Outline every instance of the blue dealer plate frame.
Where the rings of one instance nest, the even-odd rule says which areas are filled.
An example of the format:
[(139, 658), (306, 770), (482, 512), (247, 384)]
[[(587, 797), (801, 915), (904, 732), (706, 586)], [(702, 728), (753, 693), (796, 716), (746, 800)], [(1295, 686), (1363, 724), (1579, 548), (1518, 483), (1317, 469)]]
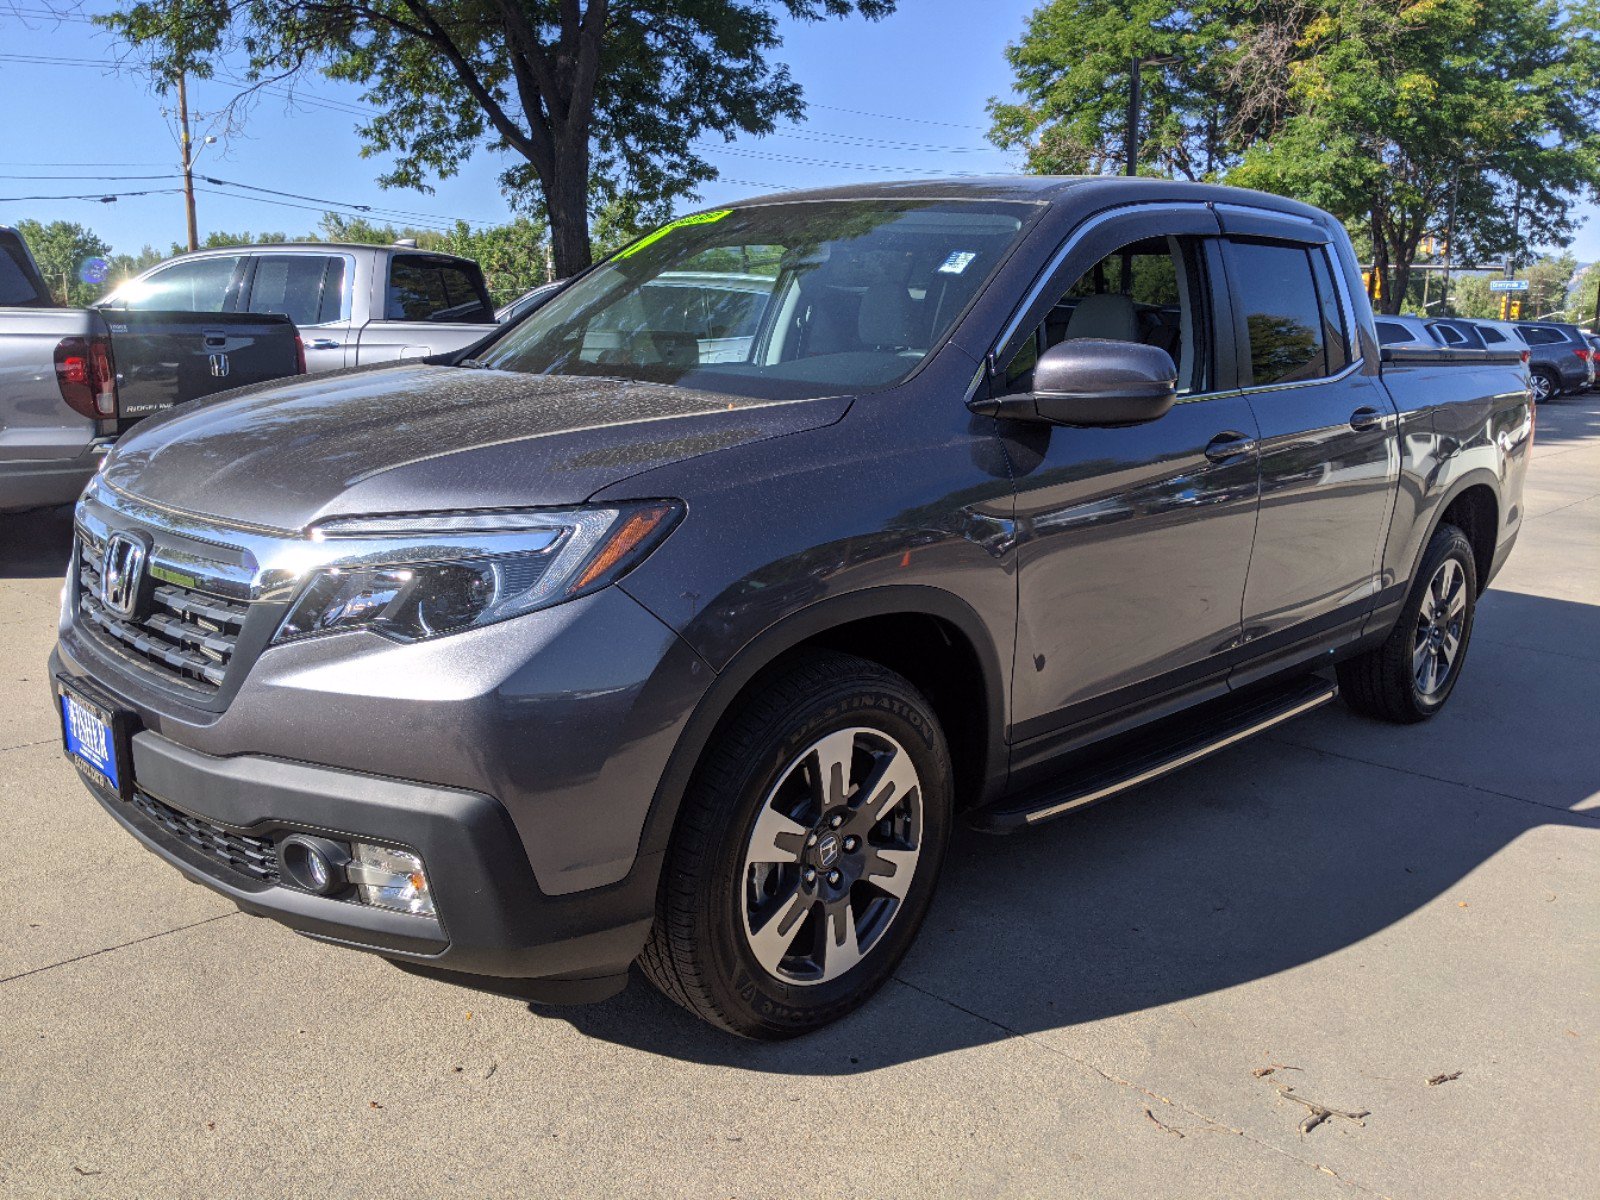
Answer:
[(63, 748), (68, 757), (91, 784), (124, 800), (131, 798), (133, 787), (129, 729), (131, 716), (65, 676), (57, 676), (58, 711), (62, 724)]

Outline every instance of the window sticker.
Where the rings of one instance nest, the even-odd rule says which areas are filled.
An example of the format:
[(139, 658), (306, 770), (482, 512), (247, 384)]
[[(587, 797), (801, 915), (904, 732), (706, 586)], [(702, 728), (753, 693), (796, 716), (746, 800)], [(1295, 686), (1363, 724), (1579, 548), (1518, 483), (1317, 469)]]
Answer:
[(957, 275), (962, 274), (977, 256), (976, 252), (962, 251), (953, 251), (938, 268), (938, 272)]
[(733, 209), (724, 209), (691, 215), (671, 222), (648, 234), (616, 254), (615, 259), (620, 260), (630, 257), (659, 240), (675, 229), (688, 226), (708, 224), (722, 220), (733, 213)]

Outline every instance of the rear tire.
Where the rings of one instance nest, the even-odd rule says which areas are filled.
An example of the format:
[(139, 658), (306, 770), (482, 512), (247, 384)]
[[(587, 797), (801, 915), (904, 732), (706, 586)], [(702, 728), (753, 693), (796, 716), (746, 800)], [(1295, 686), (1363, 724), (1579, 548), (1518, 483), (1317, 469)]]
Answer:
[(1358, 713), (1395, 723), (1414, 724), (1431, 718), (1444, 706), (1458, 681), (1470, 641), (1477, 599), (1476, 564), (1471, 543), (1458, 527), (1443, 523), (1431, 538), (1416, 577), (1391, 633), (1382, 645), (1337, 665), (1341, 693), (1349, 707)]
[(1534, 403), (1543, 403), (1556, 397), (1560, 391), (1560, 382), (1557, 376), (1545, 369), (1539, 368), (1531, 371), (1531, 380)]
[(906, 679), (876, 663), (841, 653), (817, 651), (780, 668), (741, 699), (707, 749), (685, 795), (660, 885), (655, 924), (639, 962), (647, 978), (668, 997), (713, 1025), (742, 1036), (773, 1041), (809, 1032), (854, 1010), (887, 981), (917, 933), (930, 901), (950, 834), (953, 790), (947, 744), (929, 703)]

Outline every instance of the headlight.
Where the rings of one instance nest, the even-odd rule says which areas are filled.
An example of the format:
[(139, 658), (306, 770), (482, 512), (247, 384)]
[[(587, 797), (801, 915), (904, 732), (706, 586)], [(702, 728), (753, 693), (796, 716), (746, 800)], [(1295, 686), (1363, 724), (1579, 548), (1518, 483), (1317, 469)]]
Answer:
[(277, 631), (274, 642), (362, 627), (400, 641), (413, 641), (508, 619), (594, 591), (621, 577), (660, 543), (682, 514), (682, 505), (668, 500), (559, 511), (500, 512), (341, 519), (326, 522), (311, 530), (314, 541), (348, 545), (351, 553), (313, 571)]

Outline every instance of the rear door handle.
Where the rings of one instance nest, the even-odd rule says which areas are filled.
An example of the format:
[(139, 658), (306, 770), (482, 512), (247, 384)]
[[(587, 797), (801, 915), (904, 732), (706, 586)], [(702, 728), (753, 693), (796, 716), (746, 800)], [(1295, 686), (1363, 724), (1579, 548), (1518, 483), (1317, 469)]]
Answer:
[(1363, 407), (1356, 410), (1349, 419), (1349, 424), (1352, 429), (1358, 431), (1364, 431), (1379, 427), (1383, 422), (1383, 415), (1379, 410), (1369, 407)]
[(1207, 445), (1204, 452), (1206, 458), (1215, 463), (1227, 462), (1243, 457), (1254, 455), (1257, 450), (1257, 441), (1245, 434), (1234, 431), (1226, 431), (1215, 436)]

